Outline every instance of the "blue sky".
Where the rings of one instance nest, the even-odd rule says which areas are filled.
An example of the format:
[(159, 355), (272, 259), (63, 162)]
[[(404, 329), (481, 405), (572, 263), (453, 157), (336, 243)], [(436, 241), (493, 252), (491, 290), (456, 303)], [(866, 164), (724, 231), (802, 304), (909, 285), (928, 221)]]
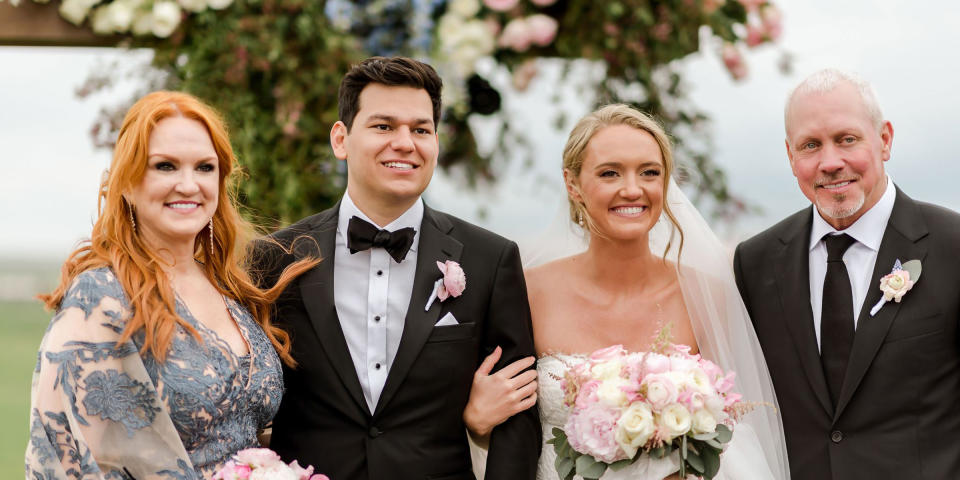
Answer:
[[(902, 0), (785, 0), (778, 3), (784, 14), (784, 33), (778, 47), (763, 47), (748, 54), (750, 76), (745, 82), (732, 83), (710, 45), (682, 62), (693, 100), (712, 116), (716, 160), (726, 167), (734, 191), (763, 208), (763, 213), (745, 218), (733, 227), (714, 225), (731, 243), (756, 232), (807, 204), (791, 175), (783, 145), (782, 106), (786, 92), (805, 75), (824, 66), (856, 70), (875, 85), (884, 114), (894, 125), (893, 155), (886, 168), (895, 182), (915, 198), (960, 210), (960, 194), (955, 184), (960, 176), (960, 164), (955, 159), (960, 143), (954, 112), (960, 111), (960, 97), (953, 86), (960, 70), (951, 51), (960, 41), (960, 7), (948, 0), (918, 3)], [(0, 257), (63, 258), (75, 243), (88, 233), (96, 210), (96, 190), (100, 175), (109, 162), (109, 152), (93, 150), (88, 131), (99, 107), (116, 102), (125, 89), (79, 101), (73, 94), (93, 68), (101, 68), (107, 59), (131, 54), (102, 49), (0, 47), (0, 64), (5, 66), (0, 81), (0, 165), (4, 169), (0, 179)], [(516, 158), (497, 165), (502, 182), (466, 195), (456, 178), (435, 178), (425, 197), (433, 205), (519, 240), (546, 227), (563, 201), (559, 172), (560, 154), (567, 133), (553, 131), (540, 114), (526, 121), (537, 141), (533, 165)], [(520, 115), (551, 108), (545, 86), (553, 83), (549, 67), (523, 94), (508, 93), (504, 107)], [(586, 112), (574, 86), (568, 86), (565, 107), (573, 115)], [(783, 50), (793, 55), (794, 73), (785, 76), (776, 67)]]

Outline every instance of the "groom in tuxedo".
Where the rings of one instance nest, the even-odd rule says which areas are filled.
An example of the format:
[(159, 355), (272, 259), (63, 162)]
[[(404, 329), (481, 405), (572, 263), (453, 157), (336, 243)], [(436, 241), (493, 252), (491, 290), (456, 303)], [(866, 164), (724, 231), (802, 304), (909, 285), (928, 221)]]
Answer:
[[(786, 148), (792, 170), (802, 192), (813, 204), (738, 246), (734, 260), (737, 282), (753, 322), (773, 380), (784, 425), (791, 473), (794, 480), (907, 479), (944, 479), (960, 477), (960, 265), (960, 215), (948, 209), (914, 200), (894, 185), (883, 168), (891, 156), (893, 133), (891, 122), (884, 120), (871, 87), (857, 76), (826, 69), (804, 80), (792, 93), (785, 108)], [(921, 275), (901, 298), (882, 302), (881, 279), (892, 272), (896, 264), (914, 260), (922, 266)]]
[[(432, 67), (413, 59), (373, 57), (353, 67), (342, 80), (339, 93), (339, 121), (331, 128), (331, 143), (336, 157), (347, 162), (347, 191), (335, 207), (307, 218), (272, 235), (273, 242), (261, 242), (255, 256), (265, 286), (270, 285), (285, 266), (306, 255), (322, 255), (322, 263), (296, 280), (276, 303), (276, 322), (291, 335), (296, 368), (284, 368), (285, 394), (273, 423), (271, 447), (287, 461), (295, 459), (336, 480), (422, 479), (449, 480), (474, 479), (463, 415), (475, 371), (483, 357), (497, 346), (503, 347), (499, 367), (534, 353), (529, 307), (518, 249), (513, 242), (426, 206), (421, 197), (435, 170), (439, 147), (437, 130), (441, 109), (441, 80)], [(530, 409), (505, 421), (491, 432), (486, 479), (534, 479), (540, 449), (541, 429), (536, 409)], [(460, 269), (466, 276), (465, 288), (456, 280)]]

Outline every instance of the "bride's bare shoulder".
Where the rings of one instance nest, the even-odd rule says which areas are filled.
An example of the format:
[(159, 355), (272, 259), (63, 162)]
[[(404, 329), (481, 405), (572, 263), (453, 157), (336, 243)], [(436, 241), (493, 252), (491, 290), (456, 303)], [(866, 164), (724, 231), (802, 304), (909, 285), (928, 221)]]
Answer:
[(579, 255), (575, 255), (554, 260), (550, 262), (525, 270), (525, 276), (529, 291), (538, 290), (552, 287), (559, 283), (562, 283), (565, 276), (569, 275), (575, 271)]

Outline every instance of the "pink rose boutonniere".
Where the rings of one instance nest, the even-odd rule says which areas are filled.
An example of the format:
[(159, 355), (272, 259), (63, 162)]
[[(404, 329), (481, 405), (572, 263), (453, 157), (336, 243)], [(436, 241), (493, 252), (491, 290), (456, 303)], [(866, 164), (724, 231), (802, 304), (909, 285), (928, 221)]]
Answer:
[(920, 260), (911, 260), (902, 264), (898, 258), (891, 273), (890, 273), (881, 278), (879, 287), (883, 293), (883, 297), (874, 305), (870, 311), (870, 316), (874, 316), (886, 302), (893, 300), (897, 303), (901, 302), (902, 297), (910, 290), (919, 279), (922, 269)]
[(425, 311), (429, 310), (435, 300), (439, 299), (441, 303), (451, 297), (459, 297), (465, 289), (466, 285), (466, 277), (464, 272), (460, 265), (454, 261), (448, 260), (444, 262), (436, 262), (438, 268), (444, 276), (435, 282), (432, 292), (425, 307)]

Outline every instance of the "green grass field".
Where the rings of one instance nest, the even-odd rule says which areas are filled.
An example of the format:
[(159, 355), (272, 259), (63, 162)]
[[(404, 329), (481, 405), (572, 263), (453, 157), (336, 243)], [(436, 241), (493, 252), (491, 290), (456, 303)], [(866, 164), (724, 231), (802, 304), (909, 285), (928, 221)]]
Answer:
[(0, 384), (0, 423), (3, 427), (0, 436), (0, 479), (13, 479), (24, 478), (23, 461), (27, 442), (31, 376), (35, 365), (37, 352), (41, 338), (50, 318), (50, 314), (44, 311), (38, 301), (0, 301)]

